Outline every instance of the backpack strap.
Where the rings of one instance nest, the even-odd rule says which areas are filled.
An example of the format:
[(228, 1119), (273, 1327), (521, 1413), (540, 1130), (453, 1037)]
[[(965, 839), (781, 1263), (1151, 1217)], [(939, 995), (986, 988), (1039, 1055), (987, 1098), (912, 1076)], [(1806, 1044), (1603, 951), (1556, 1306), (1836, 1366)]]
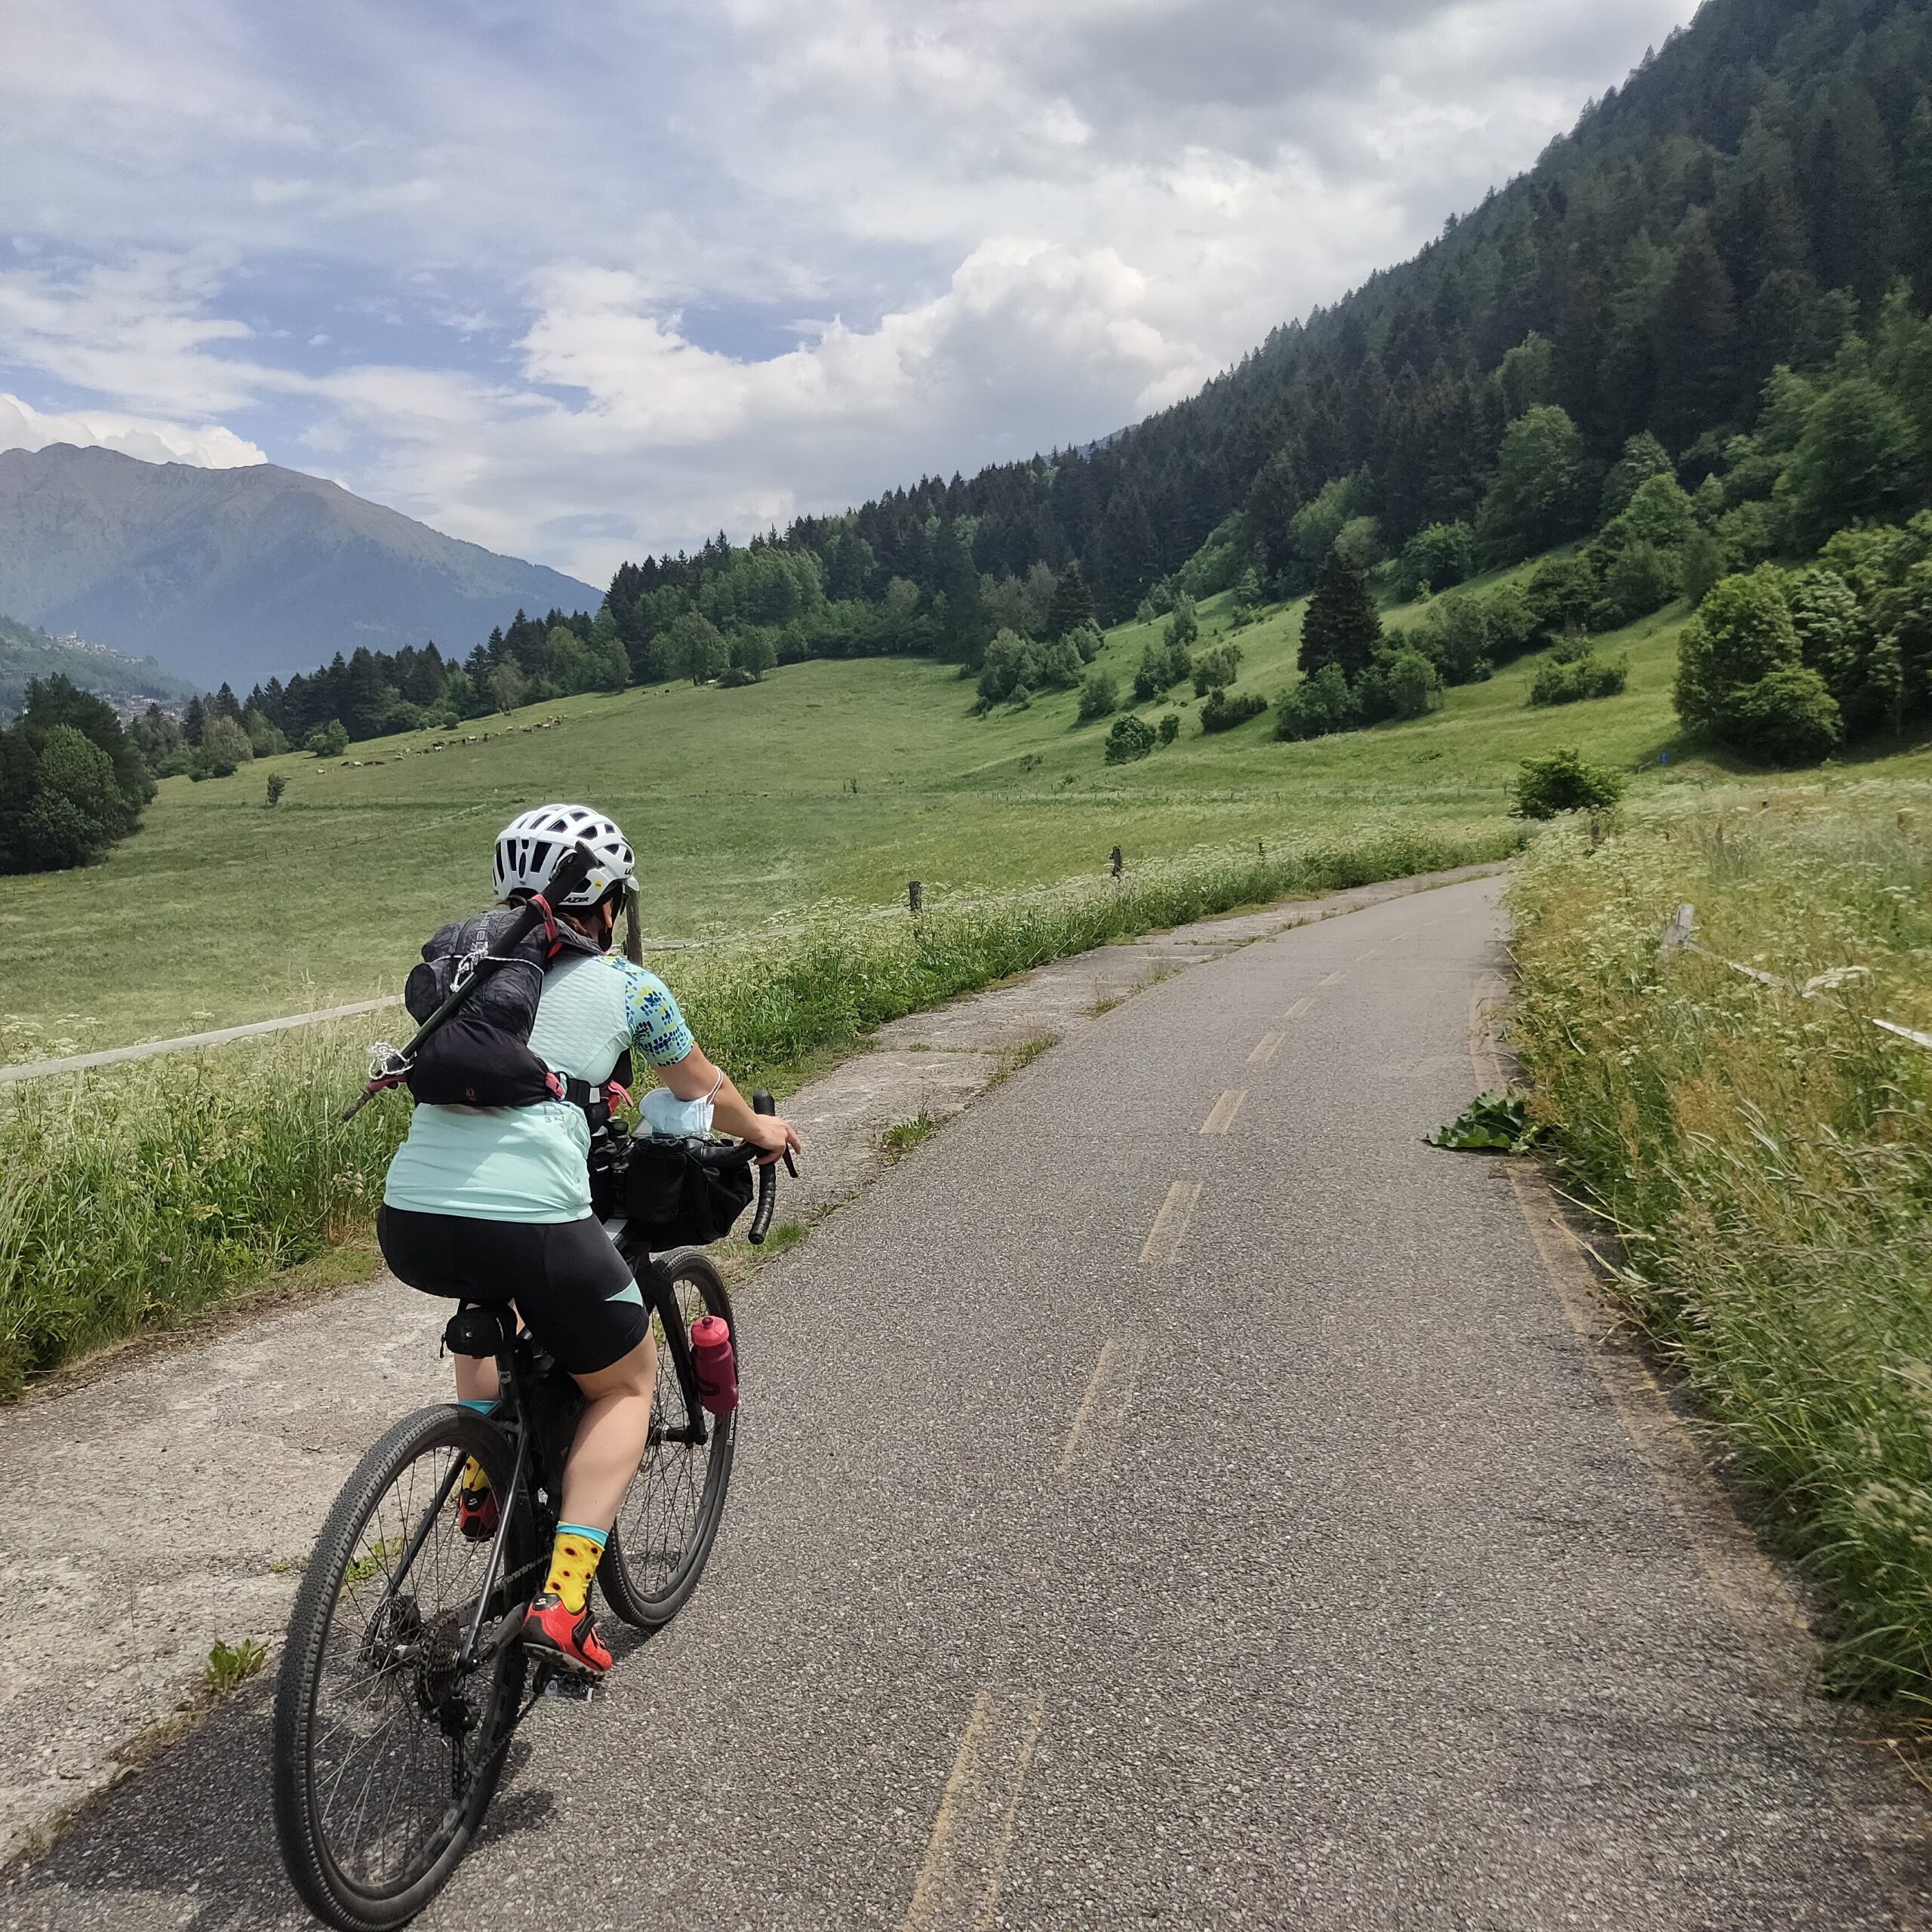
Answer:
[(548, 1075), (554, 1098), (577, 1107), (584, 1112), (592, 1132), (608, 1124), (614, 1106), (630, 1099), (627, 1091), (613, 1078), (597, 1084), (552, 1072)]

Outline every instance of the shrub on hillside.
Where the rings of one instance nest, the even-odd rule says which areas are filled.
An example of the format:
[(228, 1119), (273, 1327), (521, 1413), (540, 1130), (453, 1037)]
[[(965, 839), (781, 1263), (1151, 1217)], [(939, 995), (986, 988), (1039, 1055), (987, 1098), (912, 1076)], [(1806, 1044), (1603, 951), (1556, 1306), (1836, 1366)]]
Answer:
[(1664, 447), (1654, 435), (1645, 430), (1629, 438), (1620, 457), (1605, 478), (1600, 497), (1598, 521), (1606, 526), (1614, 521), (1628, 507), (1640, 487), (1654, 477), (1675, 479), (1675, 468)]
[[(743, 684), (761, 681), (767, 672), (777, 668), (777, 656), (775, 638), (769, 629), (761, 628), (741, 631), (734, 635), (729, 644), (730, 671), (737, 682)], [(623, 688), (620, 679), (616, 688)]]
[[(1749, 575), (1726, 577), (1709, 593), (1681, 637), (1675, 694), (1677, 710), (1685, 724), (1770, 763), (1788, 764), (1816, 760), (1834, 749), (1844, 736), (1844, 713), (1818, 665), (1807, 662), (1792, 611), (1793, 588), (1783, 573), (1764, 565)], [(1830, 584), (1814, 577), (1799, 584), (1795, 594), (1820, 663), (1842, 671), (1847, 643), (1848, 616)]]
[(1064, 634), (1062, 641), (1072, 646), (1081, 664), (1090, 664), (1097, 657), (1103, 645), (1104, 639), (1098, 625), (1090, 618), (1075, 626)]
[(1439, 592), (1461, 583), (1471, 574), (1474, 565), (1473, 534), (1465, 522), (1432, 523), (1411, 537), (1404, 546), (1392, 572), (1392, 587), (1398, 598), (1407, 601), (1428, 592)]
[(1144, 646), (1134, 681), (1134, 694), (1136, 703), (1147, 703), (1161, 696), (1192, 674), (1192, 657), (1186, 644), (1172, 641), (1171, 625), (1171, 641), (1151, 641)]
[(207, 716), (199, 745), (191, 749), (189, 774), (192, 780), (232, 776), (242, 763), (253, 761), (255, 753), (245, 732), (238, 720), (216, 712)]
[(1158, 721), (1158, 743), (1160, 746), (1164, 747), (1174, 743), (1179, 734), (1181, 720), (1177, 713), (1170, 712), (1163, 715)]
[(1434, 663), (1419, 650), (1407, 647), (1380, 651), (1356, 688), (1357, 710), (1361, 723), (1371, 724), (1390, 719), (1406, 720), (1423, 716), (1442, 702), (1442, 681)]
[(309, 733), (303, 741), (303, 749), (320, 758), (339, 758), (345, 755), (349, 742), (345, 727), (340, 719), (333, 719), (325, 724), (317, 726)]
[(1481, 601), (1480, 608), (1486, 637), (1485, 655), (1494, 665), (1510, 663), (1543, 642), (1544, 635), (1542, 623), (1523, 586), (1512, 581), (1497, 586)]
[(1191, 670), (1195, 695), (1204, 697), (1211, 690), (1224, 689), (1235, 681), (1244, 654), (1238, 644), (1224, 644), (1196, 656)]
[(1621, 798), (1626, 785), (1621, 774), (1587, 761), (1573, 747), (1523, 761), (1512, 789), (1512, 812), (1515, 817), (1545, 820), (1569, 811), (1611, 807)]
[(1200, 711), (1201, 725), (1203, 733), (1219, 733), (1234, 728), (1267, 709), (1267, 701), (1259, 692), (1234, 695), (1220, 688), (1209, 693)]
[(1475, 529), (1479, 550), (1491, 561), (1505, 564), (1553, 546), (1587, 527), (1593, 492), (1589, 457), (1582, 437), (1568, 414), (1559, 407), (1546, 405), (1529, 409), (1507, 426), (1499, 451), (1495, 478), (1481, 505)]
[(1489, 626), (1484, 599), (1469, 592), (1458, 592), (1433, 601), (1426, 609), (1423, 622), (1413, 635), (1414, 645), (1437, 667), (1444, 683), (1454, 685), (1484, 681), (1491, 675)]
[(1679, 575), (1674, 558), (1646, 540), (1635, 540), (1627, 543), (1606, 565), (1602, 581), (1603, 595), (1590, 613), (1591, 628), (1604, 630), (1617, 629), (1662, 608), (1677, 595)]
[(1844, 733), (1839, 708), (1819, 673), (1803, 665), (1783, 665), (1734, 694), (1729, 703), (1726, 729), (1730, 740), (1763, 761), (1782, 766), (1815, 763), (1836, 749)]
[(1555, 654), (1539, 669), (1531, 685), (1528, 701), (1532, 706), (1552, 706), (1616, 695), (1624, 691), (1627, 680), (1627, 664), (1623, 659), (1607, 663), (1598, 660), (1586, 648), (1566, 657)]
[(1080, 681), (1081, 660), (1071, 635), (1050, 642), (1031, 640), (1008, 629), (1000, 632), (987, 647), (977, 681), (977, 709), (983, 711), (999, 703), (1027, 701), (1036, 690), (1069, 688)]
[(1325, 664), (1286, 693), (1278, 704), (1276, 737), (1284, 740), (1308, 740), (1349, 730), (1358, 721), (1355, 695), (1338, 665)]
[(1544, 636), (1560, 637), (1570, 626), (1583, 628), (1600, 594), (1598, 573), (1587, 556), (1580, 554), (1546, 561), (1531, 574), (1527, 588), (1527, 597)]
[(1130, 714), (1116, 719), (1105, 742), (1105, 761), (1110, 764), (1121, 764), (1144, 758), (1155, 749), (1157, 740), (1155, 730), (1137, 716)]
[(1088, 723), (1112, 714), (1118, 709), (1118, 700), (1116, 681), (1106, 671), (1097, 668), (1089, 669), (1080, 686), (1076, 718), (1078, 723)]

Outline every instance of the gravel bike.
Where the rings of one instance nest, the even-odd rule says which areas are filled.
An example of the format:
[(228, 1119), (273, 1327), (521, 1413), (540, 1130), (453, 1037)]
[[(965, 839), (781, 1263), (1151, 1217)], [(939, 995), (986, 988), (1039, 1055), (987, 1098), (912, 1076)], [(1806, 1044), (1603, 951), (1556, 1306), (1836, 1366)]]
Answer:
[[(497, 1361), (500, 1399), (488, 1417), (453, 1403), (420, 1410), (396, 1423), (368, 1452), (337, 1497), (308, 1562), (291, 1618), (275, 1692), (273, 1736), (273, 1809), (283, 1860), (297, 1891), (315, 1916), (346, 1932), (374, 1932), (403, 1924), (429, 1903), (469, 1848), (491, 1802), (515, 1730), (545, 1695), (587, 1697), (590, 1685), (528, 1656), (520, 1640), (524, 1612), (542, 1581), (558, 1518), (563, 1466), (584, 1403), (574, 1384), (518, 1326), (509, 1305), (463, 1306), (443, 1331), (448, 1350)], [(723, 1320), (738, 1355), (739, 1335), (724, 1282), (706, 1254), (687, 1247), (655, 1258), (620, 1216), (605, 1221), (651, 1305), (660, 1354), (648, 1445), (599, 1564), (595, 1582), (614, 1615), (647, 1635), (669, 1622), (692, 1596), (715, 1539), (731, 1478), (738, 1414), (709, 1414), (702, 1402), (690, 1330), (705, 1315)], [(470, 1457), (485, 1471), (500, 1506), (494, 1536), (472, 1541), (457, 1527), (457, 1480)], [(775, 1205), (776, 1168), (761, 1168), (750, 1239), (763, 1241)], [(614, 1136), (597, 1151), (607, 1177), (624, 1160), (623, 1143)], [(753, 1105), (768, 1114), (772, 1098), (760, 1092)]]

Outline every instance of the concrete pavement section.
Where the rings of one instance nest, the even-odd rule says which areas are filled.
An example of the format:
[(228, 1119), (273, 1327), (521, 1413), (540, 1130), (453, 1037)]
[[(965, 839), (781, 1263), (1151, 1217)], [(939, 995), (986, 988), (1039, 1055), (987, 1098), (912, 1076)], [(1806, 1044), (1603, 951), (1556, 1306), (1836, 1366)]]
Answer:
[[(1918, 1794), (1869, 1746), (1859, 1714), (1808, 1692), (1807, 1643), (1686, 1447), (1575, 1310), (1519, 1168), (1420, 1143), (1471, 1091), (1470, 1019), (1498, 969), (1494, 884), (1484, 881), (1396, 900), (1226, 952), (1084, 1025), (908, 1157), (756, 1283), (746, 1309), (745, 1418), (725, 1527), (702, 1589), (677, 1623), (645, 1647), (624, 1642), (606, 1701), (540, 1709), (524, 1730), (483, 1839), (421, 1924), (457, 1927), (1069, 1927), (1860, 1928), (1924, 1924), (1931, 1863)], [(254, 1686), (92, 1807), (0, 1895), (10, 1927), (264, 1927), (305, 1923), (277, 1869), (268, 1819), (266, 1687)]]
[[(0, 1602), (20, 1614), (0, 1618), (0, 1859), (123, 1770), (130, 1746), (172, 1719), (195, 1690), (212, 1643), (275, 1638), (285, 1622), (306, 1552), (329, 1502), (364, 1449), (399, 1412), (442, 1395), (447, 1371), (437, 1359), (435, 1305), (388, 1279), (321, 1303), (247, 1314), (214, 1337), (192, 1334), (137, 1347), (0, 1412)], [(1060, 961), (1017, 981), (884, 1026), (859, 1051), (786, 1100), (808, 1148), (806, 1174), (783, 1191), (783, 1218), (809, 1222), (854, 1194), (880, 1166), (878, 1135), (895, 1122), (953, 1114), (1041, 1043), (1078, 1033), (1108, 1001), (1254, 939), (1465, 875), (1460, 872), (1382, 884), (1164, 932)], [(48, 1617), (69, 1620), (58, 1652), (48, 1651), (38, 1626)]]

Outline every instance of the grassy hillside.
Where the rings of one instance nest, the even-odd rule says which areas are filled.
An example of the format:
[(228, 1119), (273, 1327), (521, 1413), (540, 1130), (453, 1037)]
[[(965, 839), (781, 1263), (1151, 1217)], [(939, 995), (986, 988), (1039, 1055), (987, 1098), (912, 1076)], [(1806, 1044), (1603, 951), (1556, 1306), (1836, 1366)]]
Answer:
[[(1507, 783), (1521, 757), (1564, 743), (1636, 769), (1675, 743), (1669, 694), (1680, 608), (1604, 640), (1602, 650), (1630, 658), (1630, 687), (1621, 697), (1547, 712), (1526, 706), (1535, 657), (1449, 695), (1430, 718), (1301, 745), (1276, 742), (1266, 715), (1227, 734), (1202, 736), (1191, 690), (1141, 710), (1182, 715), (1180, 741), (1134, 765), (1104, 765), (1105, 721), (1076, 728), (1072, 693), (1051, 694), (1023, 711), (972, 715), (973, 687), (945, 667), (902, 660), (806, 663), (737, 691), (678, 685), (583, 697), (485, 722), (474, 743), (423, 732), (356, 746), (352, 761), (321, 762), (297, 753), (248, 765), (229, 780), (165, 781), (138, 835), (86, 872), (0, 879), (1, 1057), (165, 1035), (395, 990), (424, 935), (487, 894), (489, 838), (513, 813), (548, 796), (588, 796), (616, 814), (642, 854), (651, 934), (663, 938), (748, 932), (836, 906), (891, 904), (918, 877), (931, 900), (1100, 872), (1117, 842), (1134, 861), (1385, 826), (1447, 832), (1505, 827)], [(1246, 653), (1239, 685), (1274, 696), (1291, 681), (1302, 605), (1280, 606), (1233, 635)], [(1152, 627), (1125, 625), (1109, 635), (1102, 660), (1125, 688)], [(1203, 605), (1202, 647), (1218, 641), (1229, 621), (1223, 598)], [(265, 777), (280, 771), (291, 782), (278, 808), (264, 808)], [(1391, 612), (1393, 626), (1415, 621), (1414, 608)]]

